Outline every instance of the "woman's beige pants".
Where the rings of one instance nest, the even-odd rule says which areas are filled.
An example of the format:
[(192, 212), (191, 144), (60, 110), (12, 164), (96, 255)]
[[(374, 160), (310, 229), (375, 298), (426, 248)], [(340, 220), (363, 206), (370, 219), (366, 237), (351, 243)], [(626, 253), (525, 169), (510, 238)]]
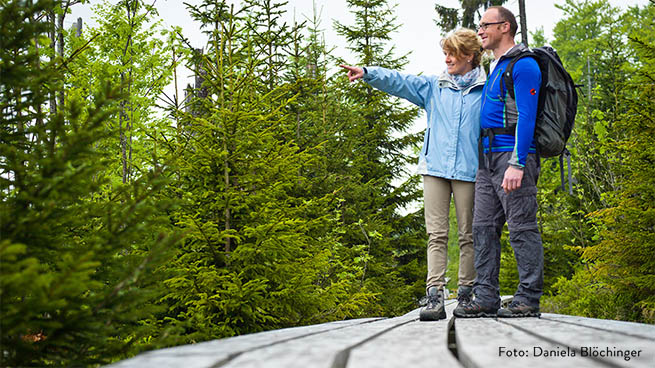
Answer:
[(474, 192), (475, 183), (441, 178), (432, 176), (424, 175), (424, 201), (426, 229), (428, 234), (427, 259), (428, 270), (426, 288), (434, 286), (441, 288), (445, 286), (445, 275), (447, 267), (448, 253), (447, 247), (449, 224), (449, 214), (451, 195), (454, 199), (458, 227), (459, 243), (460, 250), (458, 282), (459, 286), (472, 286), (476, 275), (474, 267), (474, 253), (472, 231)]

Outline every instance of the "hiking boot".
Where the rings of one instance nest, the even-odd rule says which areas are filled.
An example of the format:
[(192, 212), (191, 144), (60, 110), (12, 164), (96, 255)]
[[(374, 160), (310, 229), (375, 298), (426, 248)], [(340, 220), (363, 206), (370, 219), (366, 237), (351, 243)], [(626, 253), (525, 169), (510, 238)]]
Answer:
[(513, 302), (506, 308), (499, 309), (497, 313), (498, 317), (507, 318), (530, 317), (540, 317), (539, 307), (530, 306), (522, 302)]
[(467, 304), (471, 303), (472, 299), (472, 291), (473, 293), (472, 287), (468, 286), (459, 286), (457, 299), (459, 304)]
[(465, 304), (459, 303), (453, 312), (456, 317), (465, 318), (496, 317), (497, 312), (497, 308), (490, 307), (486, 307), (482, 305), (475, 301)]
[(446, 318), (446, 314), (444, 304), (444, 299), (443, 290), (437, 287), (428, 287), (427, 297), (428, 299), (427, 305), (420, 311), (420, 321), (434, 321)]

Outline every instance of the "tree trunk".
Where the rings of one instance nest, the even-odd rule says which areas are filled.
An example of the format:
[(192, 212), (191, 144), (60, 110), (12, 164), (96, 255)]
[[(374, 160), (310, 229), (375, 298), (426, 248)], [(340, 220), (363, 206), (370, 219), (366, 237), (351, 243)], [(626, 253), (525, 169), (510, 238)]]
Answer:
[[(63, 36), (64, 22), (65, 15), (66, 14), (62, 13), (57, 16), (57, 51), (63, 63), (64, 53), (64, 34)], [(58, 94), (58, 104), (63, 111), (64, 105), (64, 89), (62, 88)]]
[(76, 37), (81, 37), (83, 24), (83, 21), (81, 17), (78, 17), (76, 25)]
[[(43, 143), (47, 142), (47, 138), (45, 135), (42, 104), (38, 104), (37, 108), (36, 123), (39, 128), (39, 133), (37, 139), (38, 143)], [(34, 37), (34, 43), (36, 55), (36, 69), (39, 70), (41, 69), (41, 64), (40, 47), (39, 36)], [(37, 21), (35, 15), (30, 18), (30, 24), (35, 24)], [(32, 5), (30, 1), (30, 6)]]
[[(123, 127), (123, 123), (125, 120), (126, 130), (128, 125), (127, 120), (125, 109), (125, 99), (123, 98), (120, 103), (119, 120), (119, 139), (121, 151), (122, 171), (122, 182), (123, 184), (127, 183), (127, 141), (125, 137), (125, 133)], [(121, 95), (122, 95), (125, 78), (124, 72), (121, 72)]]
[(525, 0), (519, 0), (519, 12), (521, 32), (522, 41), (521, 41), (524, 45), (528, 46), (528, 32), (526, 14), (525, 4)]
[[(50, 44), (50, 48), (55, 51), (56, 41), (56, 19), (54, 11), (50, 11), (48, 15), (48, 20), (51, 26), (49, 32)], [(55, 95), (52, 93), (50, 93), (49, 106), (50, 104), (50, 113), (53, 115), (57, 113), (57, 103)], [(53, 62), (56, 57), (56, 55), (52, 55), (51, 60)], [(54, 134), (52, 139), (54, 143)]]
[[(125, 4), (128, 21), (130, 28), (130, 34), (128, 34), (123, 55), (123, 60), (127, 57), (127, 53), (130, 53), (128, 60), (122, 62), (122, 65), (127, 67), (127, 95), (121, 94), (120, 110), (119, 115), (119, 138), (121, 151), (122, 169), (122, 181), (124, 184), (129, 182), (131, 177), (132, 141), (133, 111), (133, 107), (130, 101), (131, 96), (133, 57), (130, 48), (132, 40), (132, 35), (134, 31), (134, 20), (137, 10), (138, 3), (133, 4), (129, 1), (126, 1)], [(124, 92), (126, 73), (124, 69), (121, 73), (121, 92)], [(123, 129), (123, 121), (125, 124)], [(129, 108), (129, 115), (127, 110)]]

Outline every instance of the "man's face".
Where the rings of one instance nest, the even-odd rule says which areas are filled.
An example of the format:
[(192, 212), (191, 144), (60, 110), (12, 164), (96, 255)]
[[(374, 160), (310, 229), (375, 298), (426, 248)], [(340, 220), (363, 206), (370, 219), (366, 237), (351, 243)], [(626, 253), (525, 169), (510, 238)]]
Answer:
[(483, 15), (480, 21), (477, 34), (481, 37), (483, 49), (493, 50), (499, 46), (503, 35), (502, 31), (508, 24), (500, 19), (497, 9), (488, 9)]

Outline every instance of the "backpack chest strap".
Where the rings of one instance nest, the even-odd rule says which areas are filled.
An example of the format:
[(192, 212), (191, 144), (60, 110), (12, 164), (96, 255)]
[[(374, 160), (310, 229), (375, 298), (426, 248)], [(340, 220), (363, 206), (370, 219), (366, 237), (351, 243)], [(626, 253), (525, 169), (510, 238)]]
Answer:
[[(493, 168), (491, 160), (491, 155), (493, 144), (494, 139), (496, 135), (515, 135), (516, 125), (512, 125), (507, 127), (489, 128), (485, 128), (481, 129), (481, 135), (478, 146), (479, 150), (479, 162), (485, 167), (489, 168), (490, 170)], [(482, 137), (488, 137), (488, 151), (486, 157), (483, 152)]]

